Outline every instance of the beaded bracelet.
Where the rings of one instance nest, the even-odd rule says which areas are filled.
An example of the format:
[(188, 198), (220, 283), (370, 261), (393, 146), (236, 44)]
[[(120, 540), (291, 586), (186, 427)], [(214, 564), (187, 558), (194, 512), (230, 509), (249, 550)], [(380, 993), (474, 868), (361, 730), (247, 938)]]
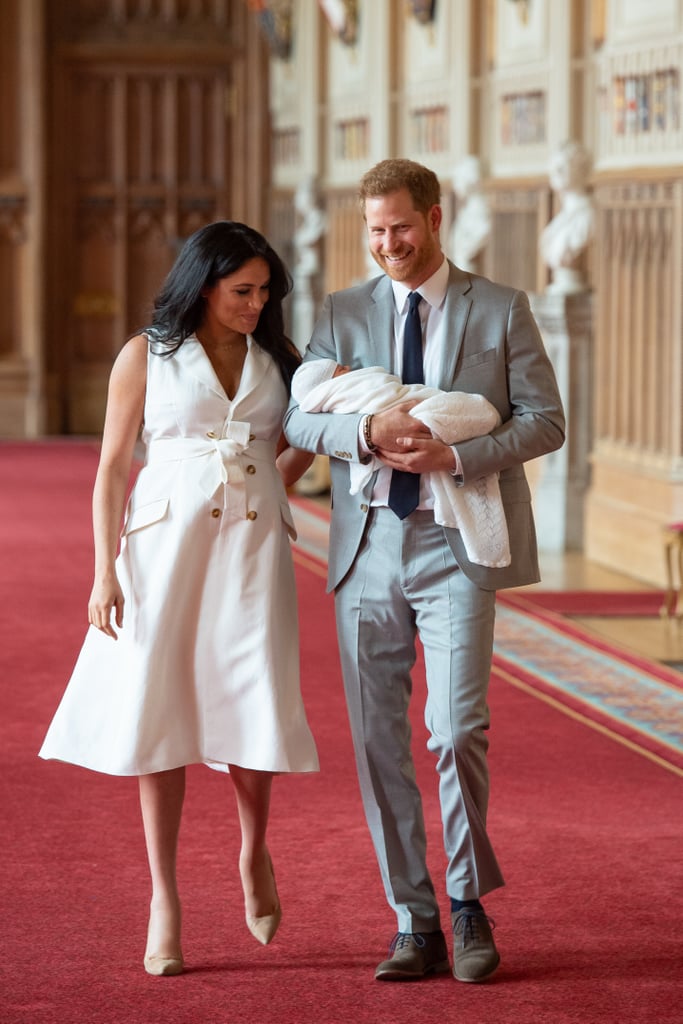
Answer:
[(371, 452), (376, 451), (377, 447), (376, 445), (372, 443), (371, 436), (371, 423), (373, 418), (373, 414), (368, 414), (363, 423), (363, 438), (367, 448)]

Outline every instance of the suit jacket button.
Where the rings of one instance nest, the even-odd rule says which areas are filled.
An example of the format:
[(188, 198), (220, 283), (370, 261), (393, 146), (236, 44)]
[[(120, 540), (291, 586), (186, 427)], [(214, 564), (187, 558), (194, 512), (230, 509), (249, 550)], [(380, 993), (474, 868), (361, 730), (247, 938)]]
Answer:
[(368, 505), (364, 503), (360, 505), (360, 508), (363, 513), (367, 513), (368, 511)]
[(247, 519), (251, 521), (253, 521), (257, 519), (257, 512), (253, 510), (249, 510), (247, 514)]

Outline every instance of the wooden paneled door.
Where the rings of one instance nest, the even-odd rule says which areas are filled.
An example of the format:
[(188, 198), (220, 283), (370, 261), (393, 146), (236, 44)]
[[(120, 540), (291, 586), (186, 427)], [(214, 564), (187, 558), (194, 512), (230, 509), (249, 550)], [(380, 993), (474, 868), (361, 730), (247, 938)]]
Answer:
[(48, 299), (46, 320), (49, 424), (52, 432), (86, 434), (101, 430), (108, 376), (116, 354), (131, 333), (148, 323), (151, 303), (183, 240), (198, 227), (217, 219), (238, 219), (263, 228), (267, 172), (267, 57), (245, 0), (65, 0), (47, 4), (49, 107), (47, 206)]

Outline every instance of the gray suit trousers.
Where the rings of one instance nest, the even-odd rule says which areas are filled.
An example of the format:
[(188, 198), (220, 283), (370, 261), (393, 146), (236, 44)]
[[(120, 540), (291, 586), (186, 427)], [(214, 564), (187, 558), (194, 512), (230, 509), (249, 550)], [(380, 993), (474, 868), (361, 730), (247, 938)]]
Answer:
[(372, 508), (364, 539), (351, 569), (335, 593), (337, 625), (343, 675), (362, 798), (387, 897), (397, 916), (399, 932), (433, 931), (440, 927), (439, 907), (426, 862), (426, 839), (421, 796), (415, 778), (408, 711), (418, 635), (424, 650), (427, 684), (425, 720), (429, 733), (428, 748), (435, 755), (446, 857), (446, 893), (458, 899), (474, 899), (504, 884), (486, 829), (489, 786), (487, 760), (489, 715), (487, 701), (495, 611), (495, 591), (480, 589), (460, 570), (443, 532), (430, 511), (417, 511), (401, 521), (387, 508)]

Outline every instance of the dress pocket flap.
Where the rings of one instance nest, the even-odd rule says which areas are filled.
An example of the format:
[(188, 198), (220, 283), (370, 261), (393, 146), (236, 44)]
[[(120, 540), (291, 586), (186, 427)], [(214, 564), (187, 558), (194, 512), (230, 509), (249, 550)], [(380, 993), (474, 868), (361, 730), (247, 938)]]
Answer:
[(168, 498), (153, 501), (131, 510), (125, 523), (123, 533), (126, 535), (159, 521), (165, 517), (168, 509), (169, 502)]

